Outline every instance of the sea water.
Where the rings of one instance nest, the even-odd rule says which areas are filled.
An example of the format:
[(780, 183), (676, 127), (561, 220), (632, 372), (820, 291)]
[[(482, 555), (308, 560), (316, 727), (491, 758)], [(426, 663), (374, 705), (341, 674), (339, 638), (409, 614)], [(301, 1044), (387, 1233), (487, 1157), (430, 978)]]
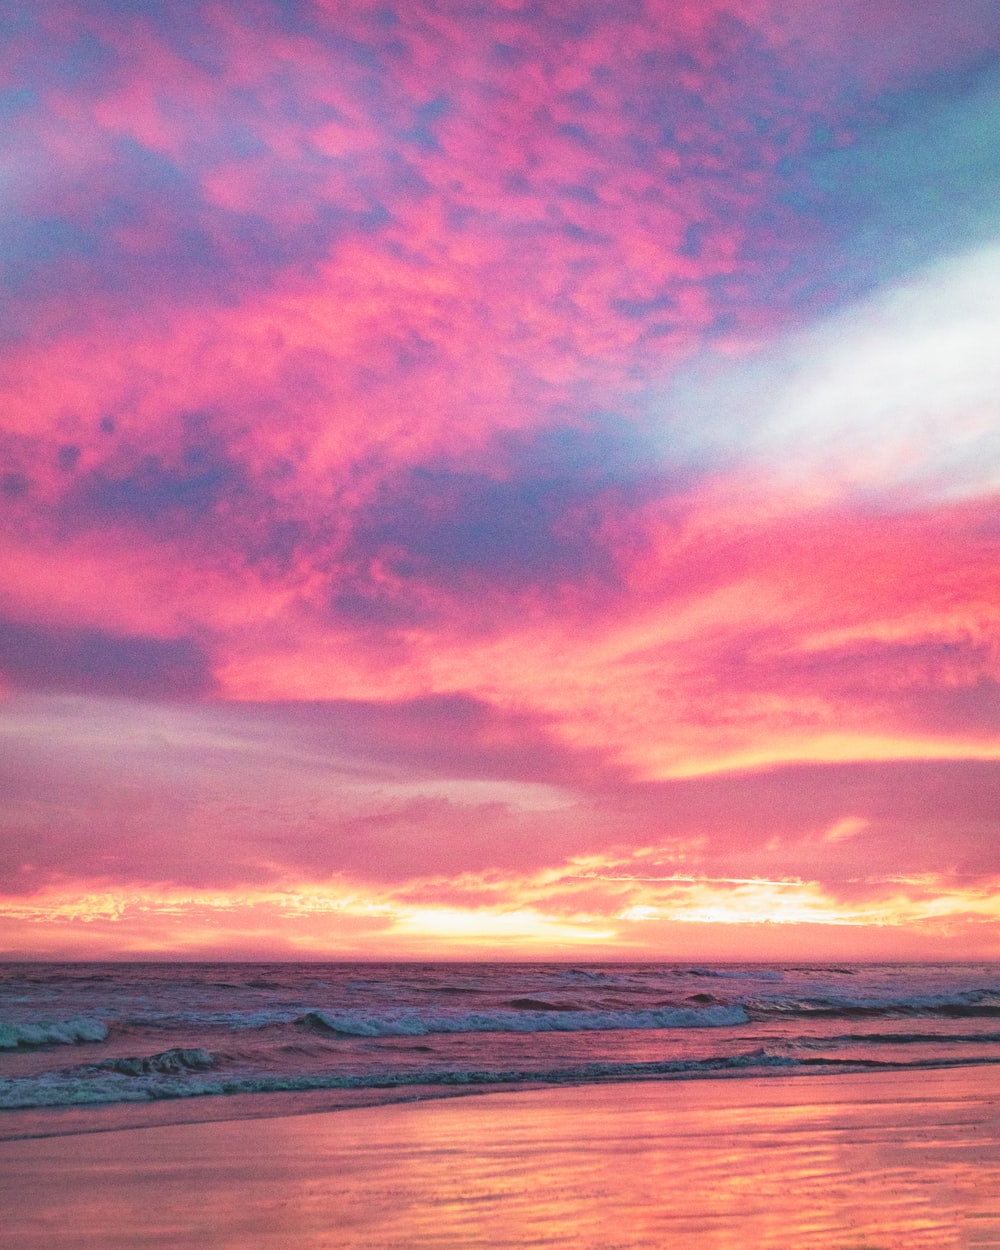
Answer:
[(469, 1091), (617, 1081), (733, 1078), (1000, 1063), (1000, 965), (989, 963), (915, 964), (443, 963), (159, 963), (0, 964), (0, 1138), (184, 1120), (268, 1115)]

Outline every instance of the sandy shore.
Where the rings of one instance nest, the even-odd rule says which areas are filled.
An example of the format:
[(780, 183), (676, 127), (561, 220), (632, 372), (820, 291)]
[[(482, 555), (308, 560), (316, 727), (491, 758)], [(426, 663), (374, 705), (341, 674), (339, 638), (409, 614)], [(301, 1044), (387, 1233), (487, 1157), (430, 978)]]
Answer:
[(300, 1248), (547, 1247), (712, 1250), (905, 1250), (1000, 1247), (1000, 1069), (984, 1067), (903, 1074), (648, 1083), (534, 1091), (263, 1120), (179, 1125), (0, 1143), (0, 1202), (3, 1242), (10, 1250), (127, 1247)]

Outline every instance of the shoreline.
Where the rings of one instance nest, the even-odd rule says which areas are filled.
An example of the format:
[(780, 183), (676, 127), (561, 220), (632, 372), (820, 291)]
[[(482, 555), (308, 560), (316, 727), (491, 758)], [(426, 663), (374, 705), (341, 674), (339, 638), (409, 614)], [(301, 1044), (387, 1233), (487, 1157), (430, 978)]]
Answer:
[(324, 1088), (309, 1090), (204, 1095), (163, 1099), (0, 1110), (0, 1143), (84, 1136), (92, 1134), (188, 1125), (260, 1121), (308, 1115), (336, 1114), (409, 1104), (538, 1092), (623, 1086), (725, 1081), (756, 1082), (883, 1078), (930, 1072), (1000, 1067), (999, 1061), (985, 1057), (977, 1062), (933, 1062), (905, 1067), (846, 1065), (843, 1070), (790, 1070), (778, 1067), (749, 1074), (740, 1070), (694, 1071), (646, 1076), (606, 1076), (589, 1080), (554, 1082), (538, 1081), (400, 1085), (396, 1087)]
[(786, 1249), (916, 1250), (1000, 1244), (1000, 1069), (979, 1066), (901, 1072), (608, 1083), (400, 1102), (340, 1112), (299, 1113), (254, 1121), (230, 1120), (116, 1129), (89, 1135), (26, 1139), (0, 1142), (0, 1186), (9, 1244), (17, 1249), (169, 1246), (184, 1250), (248, 1246), (392, 1250), (396, 1247), (598, 1246)]

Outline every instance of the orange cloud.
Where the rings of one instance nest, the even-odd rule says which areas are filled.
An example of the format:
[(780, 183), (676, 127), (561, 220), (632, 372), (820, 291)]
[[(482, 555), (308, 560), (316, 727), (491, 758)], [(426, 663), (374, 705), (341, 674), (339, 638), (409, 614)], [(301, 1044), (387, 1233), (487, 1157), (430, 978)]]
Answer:
[[(789, 958), (803, 934), (812, 935), (818, 927), (859, 930), (873, 955), (954, 950), (958, 942), (972, 940), (969, 955), (990, 953), (993, 927), (1000, 916), (997, 888), (1000, 878), (965, 885), (931, 874), (877, 882), (877, 895), (857, 903), (836, 900), (815, 881), (717, 878), (680, 874), (650, 876), (628, 871), (635, 859), (596, 870), (573, 861), (531, 877), (439, 879), (375, 894), (344, 881), (241, 893), (163, 889), (126, 890), (67, 885), (33, 898), (6, 902), (0, 910), (0, 929), (10, 950), (52, 957), (98, 957), (109, 952), (148, 956), (163, 952), (190, 957), (252, 950), (260, 957), (356, 957), (365, 952), (391, 958), (440, 957), (518, 950), (568, 955), (574, 951), (604, 958), (657, 958), (682, 927), (709, 952), (719, 940), (718, 927), (744, 929), (755, 938), (767, 926), (769, 946)], [(465, 891), (487, 896), (474, 906), (450, 900)]]

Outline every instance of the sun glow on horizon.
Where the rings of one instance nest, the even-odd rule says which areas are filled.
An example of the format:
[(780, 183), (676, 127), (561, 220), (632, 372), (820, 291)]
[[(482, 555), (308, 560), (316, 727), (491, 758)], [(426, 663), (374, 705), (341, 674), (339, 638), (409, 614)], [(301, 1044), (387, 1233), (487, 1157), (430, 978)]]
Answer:
[[(787, 929), (789, 956), (795, 952), (795, 930), (817, 926), (896, 931), (902, 950), (930, 923), (943, 938), (1000, 918), (1000, 879), (963, 883), (928, 874), (910, 878), (889, 877), (854, 884), (865, 896), (857, 902), (836, 898), (817, 883), (797, 879), (719, 878), (678, 873), (667, 875), (585, 872), (573, 863), (529, 878), (493, 879), (482, 887), (496, 899), (476, 906), (447, 901), (448, 885), (444, 881), (411, 882), (395, 894), (341, 882), (334, 886), (290, 884), (279, 890), (237, 891), (63, 888), (20, 900), (7, 900), (0, 909), (0, 938), (9, 949), (35, 949), (48, 957), (95, 958), (117, 951), (135, 956), (175, 953), (193, 957), (203, 950), (280, 951), (284, 957), (357, 957), (366, 950), (384, 958), (447, 958), (455, 952), (579, 950), (581, 954), (669, 958), (660, 935), (687, 929)], [(439, 896), (438, 903), (415, 903), (408, 898), (416, 892)], [(579, 904), (584, 890), (586, 911)]]

